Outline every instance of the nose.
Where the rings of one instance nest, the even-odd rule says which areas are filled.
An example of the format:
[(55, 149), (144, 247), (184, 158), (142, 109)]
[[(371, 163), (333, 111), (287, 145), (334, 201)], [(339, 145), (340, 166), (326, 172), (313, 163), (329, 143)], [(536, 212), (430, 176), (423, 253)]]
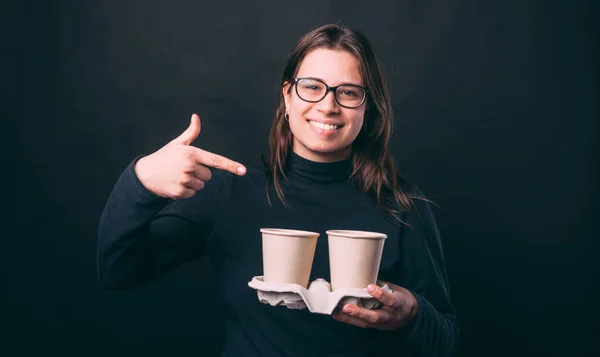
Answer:
[(317, 110), (325, 115), (329, 115), (337, 113), (339, 111), (339, 107), (335, 99), (335, 94), (333, 91), (329, 91), (326, 95), (321, 101), (317, 103)]

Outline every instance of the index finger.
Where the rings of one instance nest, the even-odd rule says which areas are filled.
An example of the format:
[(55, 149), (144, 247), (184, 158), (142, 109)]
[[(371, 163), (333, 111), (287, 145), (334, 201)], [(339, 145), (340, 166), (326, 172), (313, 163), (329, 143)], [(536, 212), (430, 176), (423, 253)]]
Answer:
[(388, 292), (376, 285), (372, 284), (368, 286), (368, 292), (385, 306), (395, 309), (399, 307), (401, 303), (401, 298), (399, 295), (392, 292)]
[(239, 163), (229, 159), (223, 156), (206, 151), (198, 148), (194, 148), (194, 153), (196, 161), (201, 164), (211, 167), (223, 170), (239, 175), (243, 175), (246, 173), (246, 169), (243, 165)]

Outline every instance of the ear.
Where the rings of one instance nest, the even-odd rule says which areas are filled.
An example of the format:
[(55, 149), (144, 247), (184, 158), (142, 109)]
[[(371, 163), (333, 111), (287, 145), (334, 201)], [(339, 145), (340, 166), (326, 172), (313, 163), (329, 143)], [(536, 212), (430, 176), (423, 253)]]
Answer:
[(286, 109), (290, 107), (291, 96), (291, 92), (289, 92), (290, 86), (291, 86), (291, 82), (285, 82), (282, 88), (282, 93), (284, 100), (284, 102)]

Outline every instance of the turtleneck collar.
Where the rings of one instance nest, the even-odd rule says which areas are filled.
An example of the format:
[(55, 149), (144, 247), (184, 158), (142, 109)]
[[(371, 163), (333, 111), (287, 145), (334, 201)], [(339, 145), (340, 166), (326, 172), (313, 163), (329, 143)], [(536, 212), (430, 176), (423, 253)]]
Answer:
[(307, 183), (332, 183), (346, 181), (350, 177), (352, 168), (352, 157), (339, 161), (322, 163), (309, 160), (302, 157), (291, 150), (287, 160), (287, 164), (286, 173), (290, 179)]

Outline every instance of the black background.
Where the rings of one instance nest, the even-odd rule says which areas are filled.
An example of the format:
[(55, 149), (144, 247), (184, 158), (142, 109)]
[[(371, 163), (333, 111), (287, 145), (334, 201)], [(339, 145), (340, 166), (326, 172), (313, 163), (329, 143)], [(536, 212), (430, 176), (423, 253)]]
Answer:
[(593, 243), (600, 235), (593, 221), (598, 215), (597, 97), (598, 93), (596, 4), (588, 2), (437, 0), (368, 2), (328, 1), (297, 2), (191, 1), (14, 1), (2, 4), (3, 110), (3, 155), (6, 223), (2, 232), (2, 348), (11, 356), (31, 350), (121, 355), (212, 355), (221, 348), (224, 337), (220, 312), (211, 307), (212, 283), (206, 260), (189, 265), (151, 286), (128, 292), (103, 291), (96, 282), (95, 259), (97, 221), (106, 199), (121, 170), (136, 156), (153, 152), (184, 130), (193, 111), (201, 115), (203, 129), (195, 145), (250, 165), (265, 151), (285, 57), (299, 37), (321, 23), (339, 21), (363, 31), (372, 40), (388, 78), (397, 123), (392, 146), (402, 172), (443, 208), (435, 210), (446, 253), (447, 267), (461, 332), (461, 356), (584, 356), (596, 351), (593, 328), (598, 306), (597, 277), (592, 274)]

